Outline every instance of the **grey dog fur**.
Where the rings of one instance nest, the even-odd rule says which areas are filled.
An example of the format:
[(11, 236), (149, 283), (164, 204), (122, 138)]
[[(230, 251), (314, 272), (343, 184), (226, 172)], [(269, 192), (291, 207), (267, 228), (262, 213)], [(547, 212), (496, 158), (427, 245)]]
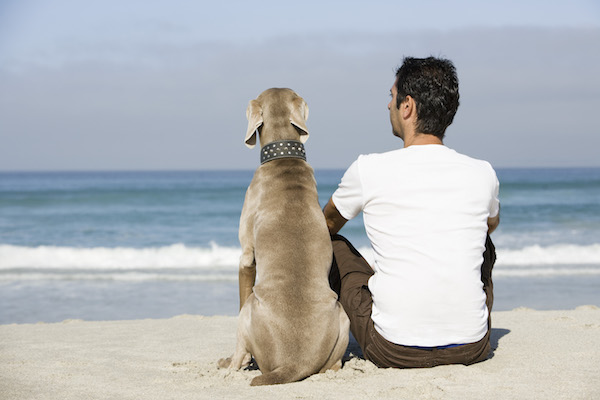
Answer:
[[(236, 348), (233, 357), (219, 361), (219, 366), (237, 369), (247, 365), (253, 356), (262, 374), (251, 380), (251, 385), (263, 385), (293, 382), (330, 369), (339, 369), (348, 343), (349, 320), (328, 282), (328, 275), (332, 260), (332, 247), (324, 216), (318, 202), (316, 183), (312, 167), (305, 160), (288, 158), (271, 161), (258, 167), (247, 190), (240, 221), (239, 235), (242, 251), (239, 268), (240, 306)], [(245, 142), (248, 147), (254, 147), (258, 134), (261, 147), (276, 140), (298, 140), (305, 142), (309, 135), (305, 123), (308, 116), (308, 108), (304, 100), (290, 89), (271, 88), (265, 91), (249, 103), (247, 111), (248, 127)]]

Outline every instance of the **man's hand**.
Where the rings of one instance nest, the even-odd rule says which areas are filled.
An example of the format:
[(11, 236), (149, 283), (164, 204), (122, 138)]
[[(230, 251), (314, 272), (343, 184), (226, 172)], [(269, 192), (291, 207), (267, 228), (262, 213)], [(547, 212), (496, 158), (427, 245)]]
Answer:
[(329, 231), (331, 235), (338, 233), (340, 229), (344, 226), (347, 221), (339, 212), (336, 207), (331, 198), (330, 198), (328, 202), (325, 206), (323, 210)]
[(500, 220), (500, 213), (499, 213), (495, 216), (496, 217), (488, 218), (487, 222), (488, 226), (488, 234), (490, 234), (496, 229), (499, 224)]

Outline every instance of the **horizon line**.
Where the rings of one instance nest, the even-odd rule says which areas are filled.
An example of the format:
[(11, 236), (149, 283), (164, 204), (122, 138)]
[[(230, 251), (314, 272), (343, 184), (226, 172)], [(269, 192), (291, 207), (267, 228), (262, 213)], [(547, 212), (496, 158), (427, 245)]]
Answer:
[[(92, 168), (76, 169), (0, 169), (0, 174), (38, 173), (147, 173), (170, 172), (242, 172), (255, 171), (257, 167), (255, 168), (173, 168), (159, 169), (151, 168), (123, 169), (94, 169)], [(584, 166), (548, 166), (541, 165), (537, 166), (493, 166), (495, 170), (522, 169), (600, 169), (600, 165)], [(346, 170), (348, 167), (312, 167), (316, 171), (325, 171), (329, 170), (334, 171)]]

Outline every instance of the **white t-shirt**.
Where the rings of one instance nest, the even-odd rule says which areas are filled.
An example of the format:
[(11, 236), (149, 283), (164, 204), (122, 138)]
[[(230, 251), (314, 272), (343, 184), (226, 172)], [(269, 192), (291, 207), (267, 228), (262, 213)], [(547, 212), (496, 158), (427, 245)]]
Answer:
[(481, 270), (489, 217), (495, 217), (499, 211), (498, 191), (499, 185), (495, 172), (489, 163), (468, 157), (442, 145), (416, 145), (381, 154), (361, 155), (347, 170), (331, 199), (344, 219), (351, 219), (362, 211), (366, 231), (374, 253), (374, 274), (368, 282), (373, 299), (372, 317), (377, 331), (386, 339), (394, 343), (409, 346), (440, 346), (475, 342), (483, 338), (487, 330), (488, 313), (481, 278)]

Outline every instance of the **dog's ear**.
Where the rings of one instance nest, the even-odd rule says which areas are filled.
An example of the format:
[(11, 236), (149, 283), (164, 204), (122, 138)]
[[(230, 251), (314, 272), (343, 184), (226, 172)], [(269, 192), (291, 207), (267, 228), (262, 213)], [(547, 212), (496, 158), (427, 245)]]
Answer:
[(245, 138), (245, 143), (247, 147), (252, 148), (255, 146), (256, 142), (257, 131), (259, 127), (263, 124), (263, 112), (262, 108), (260, 104), (257, 100), (251, 100), (248, 106), (246, 111), (246, 115), (248, 120), (248, 126)]
[(300, 129), (300, 142), (305, 143), (309, 136), (309, 132), (306, 126), (305, 122), (308, 118), (309, 110), (307, 105), (305, 101), (301, 97), (297, 97), (292, 104), (292, 110), (290, 118), (290, 122), (295, 126)]

